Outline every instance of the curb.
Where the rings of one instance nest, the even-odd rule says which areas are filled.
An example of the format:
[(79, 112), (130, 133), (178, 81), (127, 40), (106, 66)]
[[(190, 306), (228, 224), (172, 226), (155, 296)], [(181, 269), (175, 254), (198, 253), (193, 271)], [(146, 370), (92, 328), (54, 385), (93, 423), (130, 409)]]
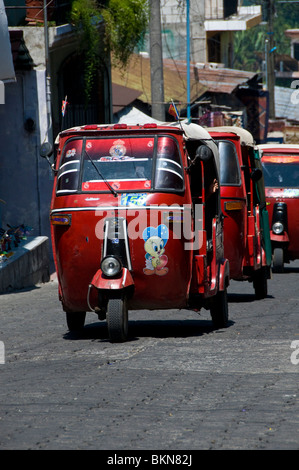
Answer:
[(0, 293), (6, 293), (15, 289), (20, 289), (34, 286), (35, 284), (47, 282), (50, 280), (49, 268), (49, 239), (45, 236), (40, 236), (38, 237), (28, 237), (23, 246), (23, 244), (16, 249), (12, 257), (8, 258), (0, 267)]

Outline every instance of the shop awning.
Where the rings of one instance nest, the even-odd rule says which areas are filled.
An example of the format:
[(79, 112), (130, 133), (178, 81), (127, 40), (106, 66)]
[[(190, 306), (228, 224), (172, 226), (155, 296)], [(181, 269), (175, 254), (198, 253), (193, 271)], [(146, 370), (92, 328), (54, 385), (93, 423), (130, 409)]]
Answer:
[(0, 80), (5, 83), (9, 82), (13, 82), (16, 80), (15, 75), (12, 56), (10, 37), (9, 35), (7, 18), (4, 4), (3, 0), (0, 0)]

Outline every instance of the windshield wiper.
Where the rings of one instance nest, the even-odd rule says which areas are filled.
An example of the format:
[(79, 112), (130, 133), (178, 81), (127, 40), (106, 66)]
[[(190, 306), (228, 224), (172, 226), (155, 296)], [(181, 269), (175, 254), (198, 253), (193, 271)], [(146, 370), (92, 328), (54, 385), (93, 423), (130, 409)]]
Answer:
[(85, 152), (90, 161), (94, 167), (96, 171), (101, 178), (105, 183), (114, 196), (115, 197), (119, 196), (118, 195), (118, 194), (112, 187), (109, 183), (104, 177), (99, 170), (90, 156), (86, 150), (85, 148)]

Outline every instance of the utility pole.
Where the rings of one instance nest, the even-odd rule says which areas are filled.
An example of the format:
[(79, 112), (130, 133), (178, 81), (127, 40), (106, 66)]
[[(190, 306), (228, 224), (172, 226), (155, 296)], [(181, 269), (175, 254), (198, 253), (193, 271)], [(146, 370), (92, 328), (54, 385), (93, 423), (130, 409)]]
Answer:
[(191, 118), (190, 97), (190, 0), (186, 0), (186, 28), (187, 48), (187, 56), (186, 60), (187, 68), (187, 118), (189, 122)]
[(266, 63), (266, 75), (267, 73), (266, 81), (269, 94), (269, 118), (274, 120), (275, 116), (275, 51), (276, 47), (274, 47), (273, 19), (274, 17), (274, 0), (266, 0), (268, 12), (268, 35), (267, 50), (267, 54), (265, 59)]
[(165, 121), (164, 89), (163, 66), (162, 40), (161, 27), (160, 0), (150, 0), (150, 56), (151, 78), (151, 93), (152, 115), (153, 118), (161, 121)]
[(50, 71), (49, 48), (49, 34), (48, 29), (47, 6), (47, 0), (43, 0), (43, 5), (44, 27), (45, 53), (45, 69), (46, 89), (46, 93), (47, 115), (47, 135), (48, 141), (52, 143), (52, 127), (51, 104), (51, 84)]

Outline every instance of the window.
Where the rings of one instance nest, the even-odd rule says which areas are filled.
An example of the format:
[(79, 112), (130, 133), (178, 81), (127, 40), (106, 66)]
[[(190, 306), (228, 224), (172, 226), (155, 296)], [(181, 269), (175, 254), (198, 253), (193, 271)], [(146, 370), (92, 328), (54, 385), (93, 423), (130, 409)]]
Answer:
[(220, 168), (220, 181), (221, 185), (241, 185), (241, 179), (239, 166), (237, 153), (235, 145), (231, 142), (227, 141), (219, 141)]
[(169, 137), (158, 137), (157, 153), (155, 179), (155, 189), (160, 190), (165, 190), (167, 189), (180, 191), (184, 189), (184, 179), (180, 156), (177, 144), (175, 140)]
[(264, 174), (265, 187), (290, 188), (299, 188), (299, 164), (295, 163), (274, 163), (262, 162)]
[(148, 191), (152, 189), (164, 191), (184, 191), (184, 173), (177, 141), (169, 136), (138, 136), (127, 137), (119, 136), (111, 138), (111, 137), (71, 139), (67, 142), (64, 148), (58, 174), (57, 195), (79, 191), (101, 191), (106, 192), (112, 188), (119, 193), (123, 191)]
[(74, 139), (68, 141), (65, 146), (62, 157), (57, 177), (57, 194), (60, 195), (71, 192), (75, 192), (78, 190), (79, 176), (80, 164), (80, 160), (82, 148), (82, 139)]

